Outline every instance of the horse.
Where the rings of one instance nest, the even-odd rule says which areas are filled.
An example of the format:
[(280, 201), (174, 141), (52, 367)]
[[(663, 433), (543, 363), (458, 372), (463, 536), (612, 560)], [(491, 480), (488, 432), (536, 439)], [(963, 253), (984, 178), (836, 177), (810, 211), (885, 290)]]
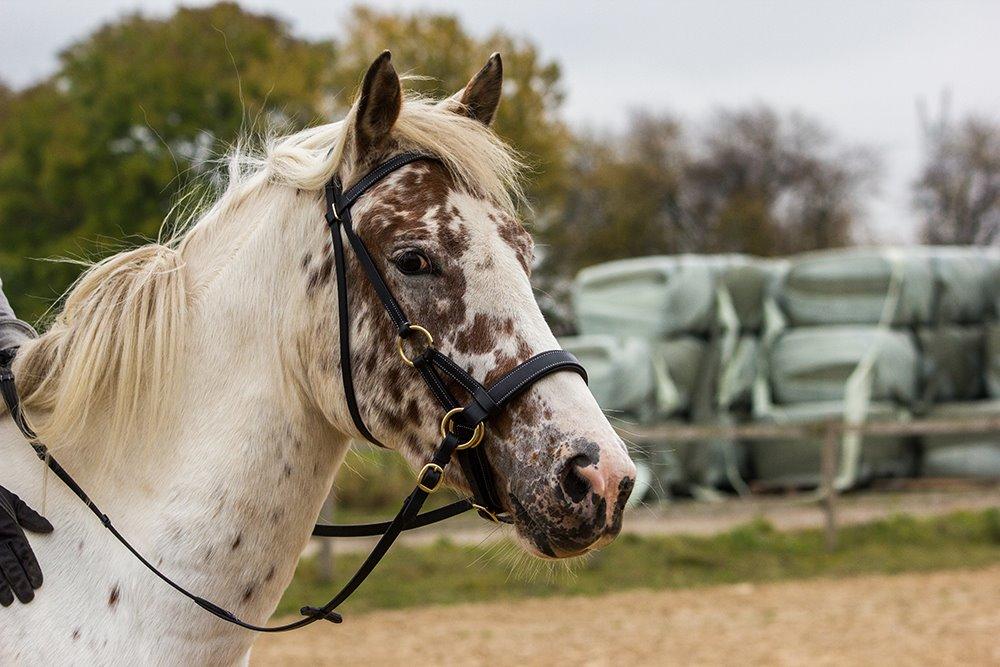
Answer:
[[(22, 347), (13, 365), (25, 415), (34, 431), (149, 561), (189, 589), (259, 624), (268, 621), (288, 584), (350, 442), (361, 437), (345, 399), (338, 335), (338, 295), (323, 190), (333, 175), (348, 186), (389, 155), (411, 150), (434, 158), (410, 163), (378, 182), (353, 208), (354, 225), (386, 282), (406, 310), (466, 372), (487, 383), (541, 351), (558, 347), (532, 292), (533, 241), (517, 217), (522, 163), (490, 127), (501, 99), (502, 61), (496, 53), (461, 91), (440, 101), (405, 93), (387, 51), (370, 65), (351, 108), (342, 120), (271, 139), (256, 153), (238, 145), (228, 159), (228, 180), (218, 197), (172, 238), (121, 252), (89, 267), (69, 291), (50, 329)], [(49, 479), (11, 418), (0, 418), (0, 482), (48, 515), (55, 532), (29, 536), (46, 578), (33, 603), (2, 610), (0, 664), (46, 663), (247, 664), (256, 633), (217, 620), (146, 571), (66, 487)], [(626, 449), (578, 374), (557, 373), (538, 381), (490, 424), (483, 446), (518, 542), (528, 554), (551, 559), (574, 557), (604, 546), (617, 536), (636, 471)], [(418, 375), (397, 358), (395, 332), (355, 256), (347, 257), (351, 346), (357, 403), (371, 434), (420, 469), (439, 440), (440, 409)], [(445, 467), (446, 484), (468, 490), (461, 468)]]

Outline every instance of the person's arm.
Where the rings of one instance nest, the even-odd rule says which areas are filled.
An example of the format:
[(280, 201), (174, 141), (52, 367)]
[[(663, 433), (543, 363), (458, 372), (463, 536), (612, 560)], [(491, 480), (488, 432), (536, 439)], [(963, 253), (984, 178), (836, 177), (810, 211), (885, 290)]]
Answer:
[[(25, 529), (38, 533), (52, 533), (52, 525), (20, 499), (16, 494), (0, 485), (0, 605), (6, 607), (13, 603), (15, 597), (22, 603), (29, 603), (34, 597), (34, 591), (42, 585), (43, 577), (40, 567), (24, 532)], [(37, 335), (32, 327), (16, 317), (3, 291), (0, 282), (0, 350), (16, 347)]]
[(2, 289), (2, 281), (0, 281), (0, 350), (18, 346), (28, 339), (34, 338), (38, 335), (31, 326), (16, 317), (10, 304)]

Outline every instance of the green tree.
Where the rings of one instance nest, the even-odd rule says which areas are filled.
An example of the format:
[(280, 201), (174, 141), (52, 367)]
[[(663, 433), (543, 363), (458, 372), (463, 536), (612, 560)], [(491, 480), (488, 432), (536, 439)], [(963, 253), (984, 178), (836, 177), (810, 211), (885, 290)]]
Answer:
[(74, 279), (80, 268), (70, 264), (29, 260), (57, 256), (94, 256), (108, 250), (108, 240), (130, 236), (155, 237), (178, 193), (243, 131), (277, 122), (294, 127), (319, 119), (332, 90), (331, 73), (335, 52), (331, 42), (312, 42), (293, 37), (287, 25), (271, 17), (246, 12), (230, 2), (202, 9), (182, 9), (166, 20), (133, 15), (106, 26), (62, 52), (58, 73), (27, 91), (0, 94), (0, 269), (15, 307), (29, 319), (38, 316)]

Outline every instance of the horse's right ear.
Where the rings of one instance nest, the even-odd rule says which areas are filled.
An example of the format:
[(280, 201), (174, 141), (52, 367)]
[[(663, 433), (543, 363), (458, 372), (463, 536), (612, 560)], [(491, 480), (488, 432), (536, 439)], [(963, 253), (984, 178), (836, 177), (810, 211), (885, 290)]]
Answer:
[(378, 146), (386, 137), (392, 128), (400, 112), (402, 100), (401, 84), (398, 76), (390, 61), (391, 55), (387, 49), (381, 53), (370, 66), (362, 82), (354, 128), (355, 139), (359, 153), (362, 154)]

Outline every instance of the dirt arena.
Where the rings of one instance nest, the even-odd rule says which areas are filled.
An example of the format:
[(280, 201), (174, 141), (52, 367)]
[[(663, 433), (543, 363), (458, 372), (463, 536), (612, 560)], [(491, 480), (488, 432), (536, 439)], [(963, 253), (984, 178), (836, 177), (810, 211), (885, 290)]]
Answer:
[(342, 626), (314, 625), (299, 633), (260, 637), (253, 655), (252, 665), (325, 664), (410, 665), (553, 665), (797, 664), (848, 665), (923, 664), (1000, 665), (1000, 566), (982, 570), (787, 582), (763, 585), (744, 584), (682, 591), (639, 591), (587, 598), (561, 598), (450, 606), (375, 613), (348, 618)]

